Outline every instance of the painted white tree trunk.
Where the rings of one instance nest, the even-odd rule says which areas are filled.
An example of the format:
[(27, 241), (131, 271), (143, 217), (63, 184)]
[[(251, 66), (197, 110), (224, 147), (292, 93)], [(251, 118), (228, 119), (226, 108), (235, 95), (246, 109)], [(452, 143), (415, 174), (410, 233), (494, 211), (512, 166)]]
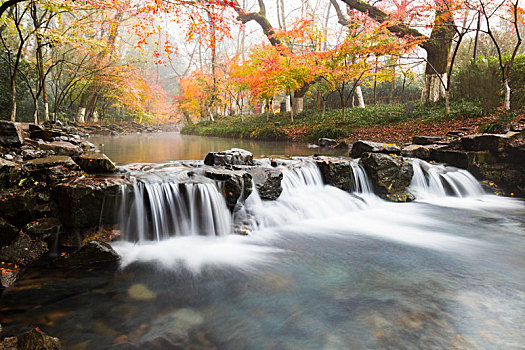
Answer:
[(49, 103), (45, 102), (47, 103), (44, 103), (44, 121), (49, 121)]
[(445, 98), (445, 86), (447, 79), (447, 75), (448, 74), (444, 73), (440, 75), (436, 74), (425, 74), (425, 84), (422, 92), (421, 101), (423, 103), (431, 103), (436, 102)]
[(510, 88), (508, 79), (505, 79), (504, 82), (505, 101), (505, 102), (504, 106), (505, 110), (510, 110), (511, 106), (511, 90)]
[(358, 98), (358, 105), (360, 108), (364, 108), (366, 107), (365, 104), (361, 87), (358, 85), (355, 90), (356, 94)]
[(79, 109), (77, 115), (76, 121), (82, 123), (86, 122), (85, 121), (86, 107), (79, 107)]
[(293, 114), (296, 115), (302, 112), (304, 107), (304, 98), (302, 97), (294, 97), (293, 110)]
[(290, 112), (291, 110), (291, 99), (290, 95), (288, 95), (285, 97), (286, 105), (286, 112)]

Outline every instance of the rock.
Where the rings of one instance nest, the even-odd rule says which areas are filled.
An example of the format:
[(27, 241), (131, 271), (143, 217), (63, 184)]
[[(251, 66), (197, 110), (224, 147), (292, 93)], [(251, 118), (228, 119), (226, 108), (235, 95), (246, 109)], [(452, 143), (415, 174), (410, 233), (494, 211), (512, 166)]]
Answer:
[(14, 226), (10, 224), (2, 218), (0, 218), (0, 246), (5, 246), (11, 244), (11, 243), (18, 233), (19, 230)]
[(317, 144), (321, 147), (335, 147), (338, 143), (336, 140), (328, 138), (319, 138)]
[(39, 329), (35, 328), (27, 332), (14, 337), (10, 337), (3, 339), (0, 343), (0, 349), (3, 350), (60, 350), (61, 346), (60, 342), (58, 338), (49, 336), (47, 335)]
[(39, 143), (39, 147), (44, 150), (50, 150), (54, 151), (58, 155), (62, 155), (75, 156), (80, 155), (83, 151), (81, 147), (65, 141), (54, 141), (49, 143)]
[(48, 252), (48, 245), (44, 242), (37, 241), (32, 241), (30, 237), (22, 232), (21, 232), (12, 244), (9, 246), (4, 247), (0, 249), (0, 260), (12, 262), (19, 265), (28, 266), (35, 262)]
[(416, 145), (428, 145), (435, 144), (438, 142), (443, 140), (443, 137), (437, 136), (414, 136), (412, 140), (412, 143)]
[(350, 146), (347, 142), (343, 141), (339, 142), (335, 147), (335, 149), (347, 150), (351, 147)]
[(80, 168), (88, 173), (114, 173), (118, 171), (115, 165), (107, 156), (102, 153), (87, 153), (89, 154), (84, 154), (77, 157), (73, 160), (80, 166)]
[(205, 170), (204, 175), (209, 178), (223, 182), (222, 192), (226, 200), (226, 203), (231, 212), (234, 210), (238, 202), (244, 202), (252, 192), (252, 177), (248, 172), (240, 170), (232, 170), (211, 168)]
[[(189, 333), (191, 329), (203, 323), (204, 319), (200, 313), (188, 308), (184, 308), (162, 316), (153, 321), (148, 332), (140, 339), (139, 343), (143, 344), (159, 340), (157, 339), (163, 339), (169, 343), (174, 342), (180, 342), (185, 340), (189, 337)], [(155, 347), (159, 349), (165, 349), (162, 347)]]
[(369, 141), (359, 140), (353, 144), (352, 149), (349, 155), (354, 158), (360, 158), (363, 153), (377, 153), (396, 154), (400, 154), (401, 148), (394, 144), (388, 144)]
[(441, 163), (445, 163), (449, 165), (465, 169), (468, 169), (470, 161), (468, 152), (459, 150), (453, 150), (445, 148), (439, 148), (431, 149), (431, 155), (430, 159), (437, 162)]
[(132, 285), (127, 292), (129, 297), (134, 300), (152, 300), (156, 298), (156, 296), (154, 292), (149, 289), (146, 285), (140, 283)]
[(49, 218), (44, 218), (31, 222), (27, 224), (23, 227), (23, 231), (27, 234), (32, 238), (37, 240), (46, 241), (49, 239), (55, 239), (61, 228), (60, 221), (56, 218), (51, 217)]
[(52, 142), (56, 138), (58, 138), (66, 135), (62, 132), (57, 130), (45, 129), (39, 129), (41, 130), (36, 130), (30, 131), (30, 138), (35, 140), (40, 139), (44, 141)]
[(378, 153), (364, 153), (360, 161), (373, 183), (376, 194), (387, 200), (396, 201), (407, 201), (412, 200), (415, 198), (405, 190), (410, 185), (414, 172), (411, 164), (401, 157), (397, 157)]
[(458, 138), (463, 136), (464, 134), (464, 132), (459, 130), (454, 130), (456, 131), (451, 131), (447, 132), (446, 136), (449, 137), (458, 137)]
[(127, 180), (119, 177), (105, 178), (101, 179), (86, 177), (84, 178), (77, 178), (55, 186), (53, 196), (59, 210), (59, 214), (62, 224), (68, 228), (85, 228), (118, 223), (118, 215), (115, 215), (115, 211), (120, 205), (122, 198), (122, 191), (124, 187), (132, 184)]
[(43, 127), (37, 124), (29, 124), (28, 127), (29, 132), (39, 131), (43, 131), (44, 129)]
[(406, 147), (402, 148), (401, 155), (405, 157), (417, 158), (421, 159), (426, 160), (430, 159), (431, 151), (432, 150), (428, 147), (417, 144), (415, 145), (410, 145)]
[(8, 194), (1, 198), (0, 199), (0, 212), (3, 217), (12, 224), (20, 226), (39, 217), (36, 209), (38, 202), (38, 193), (31, 189)]
[(470, 151), (478, 151), (489, 150), (493, 152), (501, 152), (504, 150), (505, 144), (509, 141), (509, 137), (505, 135), (499, 134), (475, 134), (467, 136), (461, 138), (461, 143), (464, 149)]
[(120, 261), (120, 257), (109, 244), (97, 241), (90, 241), (74, 252), (67, 255), (65, 258), (58, 262), (58, 265), (71, 267), (76, 266), (90, 266), (105, 263), (111, 263)]
[(351, 191), (353, 188), (354, 179), (352, 170), (349, 159), (330, 157), (313, 157), (321, 173), (324, 183), (346, 191)]
[(13, 187), (17, 185), (20, 179), (21, 166), (16, 163), (0, 158), (0, 188)]
[(243, 165), (254, 165), (253, 160), (253, 154), (245, 150), (236, 148), (231, 149), (226, 151), (218, 152), (211, 152), (205, 157), (204, 164), (211, 166), (220, 166)]
[(85, 151), (93, 151), (97, 148), (96, 147), (93, 143), (84, 140), (80, 142), (80, 147)]
[[(0, 286), (4, 288), (8, 288), (14, 284), (21, 277), (22, 271), (20, 268), (12, 269), (0, 268)], [(2, 343), (0, 343), (0, 349), (4, 349), (1, 347)], [(0, 334), (1, 332), (1, 326), (0, 328)]]
[(24, 142), (24, 136), (22, 128), (20, 124), (12, 122), (4, 121), (0, 121), (0, 145), (11, 147), (20, 147)]
[(253, 182), (255, 185), (261, 199), (266, 200), (275, 200), (279, 197), (283, 190), (281, 184), (283, 177), (281, 170), (274, 168), (255, 167), (247, 170), (252, 177)]
[(25, 165), (27, 170), (31, 171), (33, 170), (50, 168), (51, 167), (60, 166), (65, 167), (70, 170), (78, 170), (80, 169), (76, 163), (75, 163), (71, 157), (67, 156), (51, 156), (28, 161)]

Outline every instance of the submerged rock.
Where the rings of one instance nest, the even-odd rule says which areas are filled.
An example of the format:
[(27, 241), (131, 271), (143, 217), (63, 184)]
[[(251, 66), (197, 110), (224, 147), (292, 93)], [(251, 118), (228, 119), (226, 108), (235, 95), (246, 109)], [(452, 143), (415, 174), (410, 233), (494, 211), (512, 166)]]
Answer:
[(254, 183), (261, 199), (266, 200), (276, 200), (281, 194), (283, 189), (282, 184), (283, 175), (280, 169), (275, 168), (271, 168), (256, 167), (246, 170), (252, 177)]
[(400, 154), (401, 148), (394, 144), (390, 144), (368, 141), (363, 140), (359, 140), (353, 144), (352, 149), (349, 155), (354, 158), (359, 158), (365, 153), (375, 153), (396, 154)]
[(0, 260), (12, 262), (19, 265), (28, 266), (32, 264), (42, 257), (46, 253), (48, 252), (48, 245), (44, 242), (36, 241), (32, 241), (30, 237), (24, 233), (21, 232), (11, 245), (4, 247), (0, 249)]
[(20, 147), (24, 142), (24, 134), (21, 126), (19, 123), (4, 121), (0, 121), (0, 145), (11, 147)]
[(252, 153), (245, 150), (236, 148), (232, 148), (232, 149), (220, 152), (211, 152), (205, 157), (204, 164), (211, 166), (221, 166), (244, 165), (254, 165)]
[(379, 153), (364, 153), (360, 160), (373, 183), (376, 194), (387, 200), (404, 202), (413, 200), (415, 197), (405, 190), (410, 184), (414, 173), (412, 165), (407, 161), (401, 157), (397, 157)]
[(89, 154), (84, 154), (77, 157), (73, 160), (80, 166), (80, 168), (88, 173), (114, 173), (118, 171), (115, 165), (105, 154), (101, 153), (87, 153)]
[(0, 343), (0, 349), (5, 350), (60, 350), (61, 346), (60, 342), (58, 338), (49, 336), (47, 335), (39, 329), (35, 328), (25, 333), (12, 337), (4, 338)]

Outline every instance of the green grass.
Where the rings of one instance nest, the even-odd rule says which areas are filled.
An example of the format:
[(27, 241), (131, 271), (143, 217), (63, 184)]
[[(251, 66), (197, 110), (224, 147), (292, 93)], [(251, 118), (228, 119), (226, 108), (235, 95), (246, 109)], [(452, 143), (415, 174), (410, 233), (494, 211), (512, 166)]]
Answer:
[(347, 137), (357, 127), (373, 127), (379, 125), (391, 125), (401, 122), (413, 120), (418, 120), (424, 123), (432, 123), (461, 118), (477, 118), (483, 116), (485, 112), (479, 103), (468, 101), (453, 101), (451, 105), (451, 113), (447, 116), (443, 102), (429, 106), (421, 106), (417, 103), (412, 103), (370, 106), (364, 109), (358, 108), (346, 109), (346, 119), (343, 119), (341, 110), (327, 110), (324, 116), (317, 110), (305, 111), (295, 116), (291, 123), (289, 114), (260, 114), (241, 116), (231, 116), (218, 118), (215, 122), (204, 121), (191, 125), (186, 125), (181, 132), (186, 134), (268, 140), (314, 141), (322, 137), (341, 139)]

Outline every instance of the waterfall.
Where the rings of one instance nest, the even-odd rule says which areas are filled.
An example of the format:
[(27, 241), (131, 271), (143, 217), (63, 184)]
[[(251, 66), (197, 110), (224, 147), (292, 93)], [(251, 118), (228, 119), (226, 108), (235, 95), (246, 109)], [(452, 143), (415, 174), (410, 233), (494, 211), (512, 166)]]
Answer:
[(322, 186), (324, 185), (321, 174), (315, 162), (307, 159), (298, 159), (297, 161), (291, 162), (288, 166), (280, 167), (283, 174), (282, 186), (284, 196), (294, 191), (298, 188), (308, 186)]
[(436, 165), (417, 159), (413, 159), (412, 163), (414, 171), (414, 175), (409, 190), (415, 194), (418, 199), (422, 199), (432, 197), (443, 197), (447, 196), (464, 197), (474, 197), (483, 195), (484, 191), (479, 183), (468, 171), (440, 164)]
[(373, 193), (372, 185), (363, 167), (359, 162), (359, 159), (353, 159), (350, 164), (353, 174), (354, 183), (353, 192), (358, 193), (365, 194), (369, 194)]
[(164, 240), (174, 236), (202, 235), (211, 236), (219, 236), (228, 234), (231, 230), (231, 215), (226, 206), (224, 198), (218, 190), (215, 183), (164, 182), (148, 183), (139, 181), (130, 189), (124, 190), (121, 212), (121, 226), (124, 234), (124, 239), (128, 241)]

